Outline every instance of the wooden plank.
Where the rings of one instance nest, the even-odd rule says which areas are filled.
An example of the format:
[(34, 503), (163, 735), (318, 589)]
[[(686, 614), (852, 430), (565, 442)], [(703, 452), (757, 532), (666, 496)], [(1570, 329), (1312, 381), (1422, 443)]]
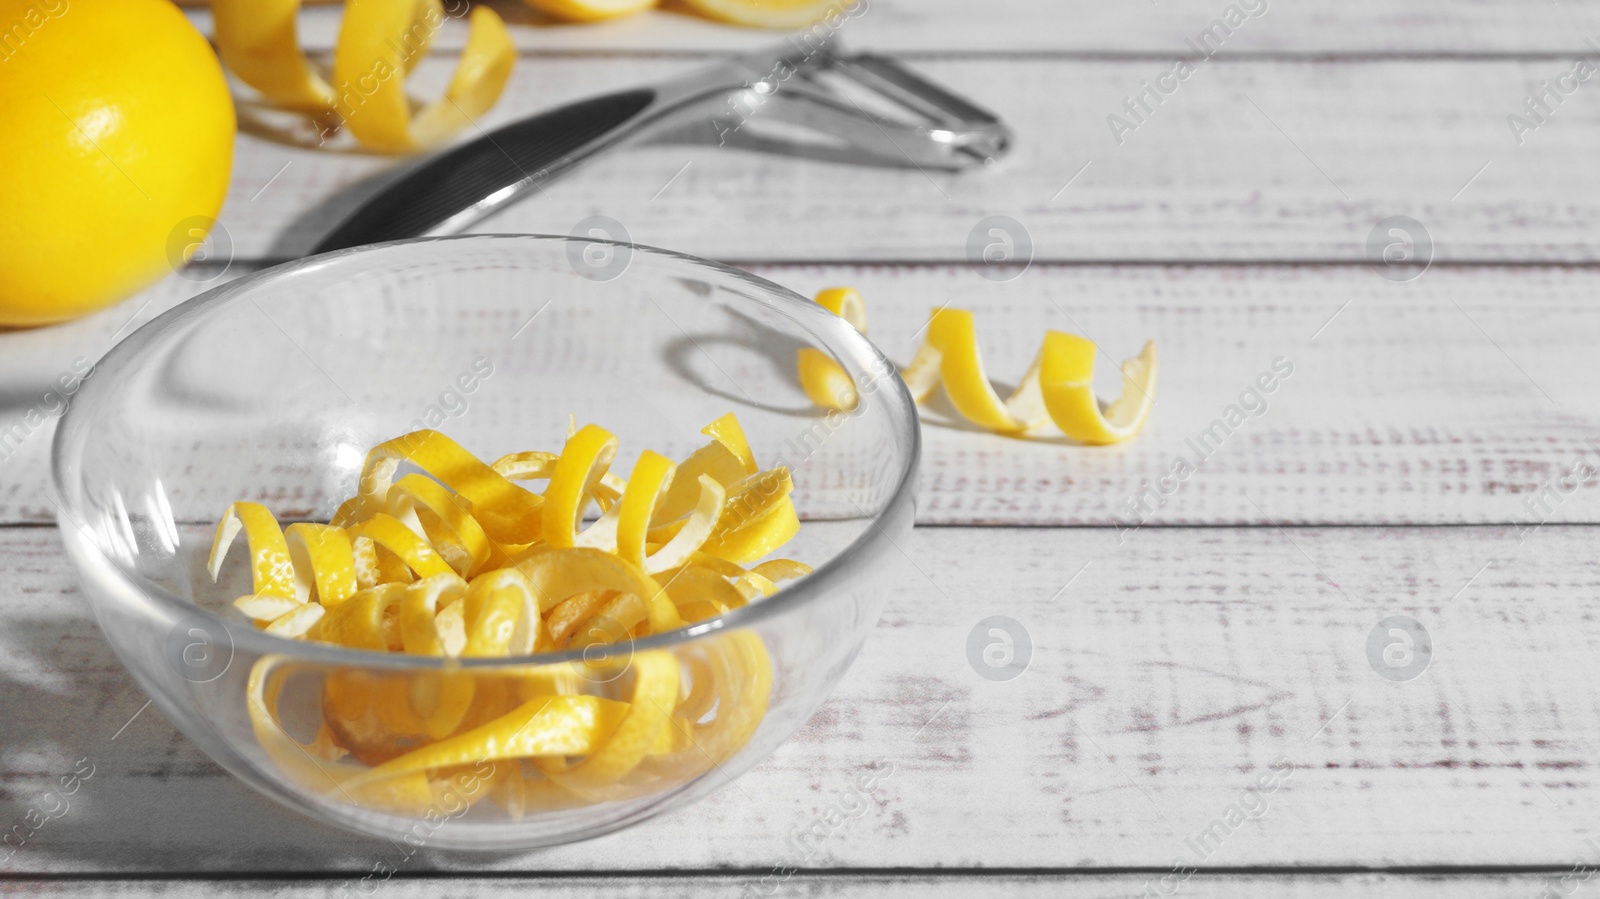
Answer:
[[(572, 877), (408, 879), (398, 875), (382, 883), (383, 896), (392, 898), (476, 896), (498, 899), (529, 896), (594, 897), (651, 897), (655, 899), (693, 899), (709, 895), (726, 896), (803, 895), (836, 899), (859, 897), (955, 899), (974, 897), (1112, 899), (1158, 895), (1161, 874), (1014, 875), (977, 873), (814, 876), (801, 872), (775, 884), (760, 882), (766, 871), (739, 874), (660, 877)], [(1184, 897), (1246, 899), (1362, 899), (1405, 895), (1417, 899), (1521, 899), (1541, 895), (1548, 884), (1559, 892), (1587, 882), (1580, 872), (1564, 883), (1560, 874), (1474, 875), (1400, 874), (1192, 875), (1180, 884)], [(248, 880), (136, 881), (71, 880), (28, 883), (30, 895), (56, 896), (88, 893), (113, 899), (159, 896), (181, 899), (221, 897), (339, 897), (349, 882)]]
[[(862, 12), (844, 25), (843, 34), (849, 45), (894, 52), (1065, 53), (1130, 53), (1172, 56), (1185, 52), (1186, 43), (1228, 13), (1228, 2), (1161, 4), (1098, 3), (1091, 0), (914, 0), (865, 0)], [(1239, 9), (1263, 10), (1236, 30), (1221, 47), (1222, 53), (1581, 53), (1585, 24), (1595, 22), (1595, 4), (1581, 0), (1547, 8), (1504, 0), (1466, 4), (1437, 0), (1355, 0), (1328, 7), (1254, 0), (1238, 3)], [(769, 45), (785, 37), (784, 33), (728, 26), (699, 17), (680, 4), (606, 23), (573, 25), (555, 22), (512, 0), (492, 3), (511, 26), (518, 48), (538, 52), (741, 52)], [(332, 47), (340, 13), (335, 8), (303, 11), (300, 30), (306, 47), (321, 50)], [(451, 23), (439, 37), (439, 47), (459, 47), (465, 31)], [(195, 22), (209, 33), (209, 15), (194, 11)]]
[[(1600, 465), (1592, 347), (1600, 343), (1600, 271), (1570, 268), (1438, 268), (1400, 285), (1359, 266), (1037, 266), (1010, 282), (990, 282), (963, 266), (758, 266), (754, 271), (807, 294), (833, 284), (855, 284), (865, 292), (874, 337), (890, 356), (904, 364), (931, 308), (945, 303), (974, 308), (991, 374), (1001, 383), (1020, 376), (1048, 328), (1084, 333), (1102, 345), (1103, 392), (1117, 389), (1112, 363), (1152, 338), (1158, 341), (1163, 374), (1150, 424), (1136, 440), (1115, 448), (1065, 446), (1059, 439), (1023, 442), (952, 426), (942, 401), (926, 406), (918, 520), (925, 524), (1243, 524), (1268, 520), (1307, 524), (1600, 522), (1599, 477), (1564, 478), (1585, 460)], [(20, 420), (33, 398), (79, 357), (95, 359), (136, 310), (139, 322), (206, 285), (173, 277), (141, 299), (59, 329), (0, 335), (0, 375), (16, 392), (0, 415), (0, 433)], [(32, 433), (3, 467), (0, 522), (39, 522), (53, 519), (45, 494), (51, 421)], [(471, 357), (484, 333), (515, 330), (514, 309), (439, 323), (431, 344), (442, 365)], [(222, 479), (190, 490), (195, 521), (246, 493), (281, 504), (288, 476), (267, 466), (257, 480)], [(516, 417), (517, 392), (483, 391), (453, 427), (478, 438), (511, 439), (496, 423)], [(1215, 424), (1278, 359), (1295, 369), (1219, 446)], [(543, 317), (540, 337), (561, 345), (612, 339), (605, 321), (563, 311)], [(301, 335), (302, 345), (316, 358), (339, 359), (341, 332)], [(363, 338), (405, 342), (410, 335), (363, 321)], [(503, 367), (538, 365), (539, 354), (496, 355)], [(432, 380), (417, 395), (420, 409), (455, 368)], [(755, 370), (737, 353), (719, 363), (731, 371)], [(1198, 469), (1190, 477), (1171, 477), (1182, 460)], [(603, 403), (594, 406), (595, 420), (615, 421)]]
[[(907, 167), (863, 167), (713, 146), (634, 147), (600, 159), (479, 225), (477, 230), (567, 233), (582, 219), (600, 213), (621, 222), (633, 240), (719, 259), (782, 260), (965, 260), (969, 236), (984, 218), (1002, 214), (1022, 224), (1037, 260), (1229, 260), (1364, 261), (1369, 236), (1381, 219), (1403, 214), (1425, 225), (1437, 261), (1592, 261), (1600, 212), (1600, 182), (1584, 151), (1600, 139), (1600, 117), (1583, 114), (1594, 100), (1581, 91), (1518, 145), (1507, 123), (1528, 91), (1571, 70), (1570, 60), (1257, 60), (1204, 62), (1135, 130), (1113, 125), (1111, 115), (1136, 123), (1123, 104), (1172, 65), (1148, 59), (938, 59), (918, 61), (921, 72), (1000, 113), (1018, 132), (1012, 156), (991, 170), (946, 175)], [(288, 145), (252, 125), (238, 143), (233, 184), (222, 219), (240, 259), (302, 255), (398, 164), (389, 158)], [(481, 122), (484, 129), (570, 100), (683, 74), (695, 63), (668, 57), (530, 59), (515, 69), (505, 97)], [(432, 57), (421, 65), (422, 96), (449, 75), (446, 60)], [(714, 144), (717, 132), (710, 116), (687, 134)], [(763, 128), (759, 112), (738, 133), (754, 135)]]
[[(1600, 578), (1593, 527), (1562, 527), (1520, 547), (1509, 528), (1164, 529), (1143, 531), (1120, 548), (1109, 530), (921, 529), (907, 541), (905, 575), (855, 667), (823, 709), (774, 756), (698, 805), (623, 834), (527, 855), (477, 858), (422, 852), (400, 865), (405, 873), (437, 869), (527, 872), (805, 868), (1007, 868), (1315, 866), (1545, 865), (1561, 869), (1592, 858), (1600, 806), (1593, 747), (1600, 743), (1600, 693), (1590, 671), (1600, 644), (1600, 621), (1587, 606)], [(358, 878), (396, 850), (336, 832), (267, 803), (213, 765), (144, 703), (90, 624), (51, 529), (0, 529), (8, 586), (0, 599), (7, 626), (0, 634), (0, 718), (6, 729), (1, 822), (19, 822), (60, 774), (87, 757), (95, 771), (62, 814), (4, 862), (18, 873), (334, 872)], [(1431, 666), (1406, 683), (1380, 677), (1366, 649), (1373, 626), (1396, 613), (1413, 617), (1432, 634)], [(1004, 614), (1024, 627), (1033, 647), (1026, 672), (1010, 682), (985, 679), (968, 660), (969, 635), (983, 618)], [(868, 765), (893, 766), (868, 809), (797, 851), (792, 844)], [(1198, 854), (1192, 842), (1237, 804), (1257, 813)], [(1287, 773), (1258, 798), (1245, 795), (1274, 764)]]

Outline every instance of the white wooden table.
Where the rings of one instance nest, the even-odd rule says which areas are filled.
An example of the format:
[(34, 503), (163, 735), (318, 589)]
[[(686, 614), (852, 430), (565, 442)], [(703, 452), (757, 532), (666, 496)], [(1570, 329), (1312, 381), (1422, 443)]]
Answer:
[[(1002, 114), (1020, 135), (1013, 156), (992, 170), (957, 176), (831, 165), (700, 147), (641, 147), (603, 160), (484, 225), (484, 230), (562, 232), (592, 213), (625, 221), (634, 239), (733, 262), (803, 292), (844, 282), (866, 293), (880, 345), (903, 362), (928, 308), (947, 302), (974, 309), (998, 378), (1015, 378), (1047, 327), (1083, 332), (1119, 357), (1156, 338), (1164, 373), (1151, 425), (1136, 442), (1110, 450), (1024, 443), (929, 424), (912, 556), (923, 577), (902, 584), (853, 671), (804, 731), (730, 790), (623, 834), (537, 853), (489, 858), (420, 853), (382, 885), (384, 895), (1208, 896), (1523, 896), (1600, 889), (1586, 866), (1600, 864), (1600, 642), (1597, 480), (1600, 463), (1600, 242), (1600, 79), (1586, 81), (1518, 144), (1506, 119), (1600, 38), (1600, 5), (1566, 0), (1271, 2), (1118, 146), (1106, 119), (1227, 9), (1223, 0), (875, 0), (845, 35), (855, 46), (889, 51)], [(0, 464), (0, 826), (19, 825), (81, 758), (94, 773), (0, 868), (33, 893), (342, 895), (395, 851), (282, 811), (235, 782), (150, 709), (94, 630), (62, 552), (45, 495), (48, 424)], [(224, 217), (232, 264), (193, 267), (100, 316), (45, 331), (0, 334), (0, 427), (21, 416), (48, 382), (169, 306), (225, 279), (302, 253), (390, 160), (294, 147), (243, 133)], [(523, 55), (487, 126), (581, 96), (676, 74), (710, 57), (772, 40), (668, 11), (599, 27), (549, 27), (508, 6)], [(1295, 372), (1137, 531), (1125, 505), (1280, 356)], [(1031, 268), (1007, 283), (979, 278), (965, 262), (967, 232), (990, 214), (1021, 221), (1035, 248)], [(978, 677), (965, 658), (968, 631), (990, 614), (1021, 621), (1035, 646), (1027, 673), (1006, 683)], [(1368, 232), (1392, 214), (1420, 220), (1434, 242), (1433, 266), (1414, 281), (1391, 281), (1366, 261)], [(1368, 632), (1390, 615), (1410, 616), (1432, 635), (1431, 665), (1413, 680), (1386, 680), (1368, 656)], [(788, 842), (879, 759), (894, 764), (880, 801), (800, 859)], [(1250, 818), (1198, 856), (1193, 842), (1274, 764), (1288, 773)], [(438, 85), (451, 69), (452, 30), (417, 77)], [(307, 43), (327, 47), (337, 11), (307, 12)]]

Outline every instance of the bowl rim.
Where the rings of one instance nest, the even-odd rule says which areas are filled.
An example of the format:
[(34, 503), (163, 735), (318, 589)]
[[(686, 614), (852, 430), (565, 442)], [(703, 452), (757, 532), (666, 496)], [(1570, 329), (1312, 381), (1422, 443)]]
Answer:
[[(573, 235), (499, 232), (414, 238), (358, 246), (279, 263), (206, 290), (151, 319), (115, 344), (94, 365), (139, 352), (142, 334), (149, 339), (181, 318), (230, 301), (258, 287), (381, 250), (401, 246), (453, 242), (508, 242), (553, 245), (575, 242), (619, 247), (703, 269), (771, 295), (782, 314), (805, 328), (820, 344), (836, 354), (846, 350), (879, 371), (895, 373), (873, 393), (884, 398), (891, 422), (907, 448), (893, 488), (866, 528), (803, 579), (777, 593), (715, 617), (668, 632), (605, 647), (500, 657), (458, 658), (361, 649), (273, 635), (178, 596), (152, 580), (113, 561), (111, 567), (133, 590), (139, 603), (186, 619), (199, 616), (215, 623), (230, 640), (230, 654), (242, 648), (263, 655), (289, 656), (299, 661), (407, 670), (489, 670), (631, 657), (634, 653), (686, 645), (721, 631), (750, 628), (816, 601), (846, 561), (858, 556), (870, 545), (885, 543), (904, 553), (883, 528), (884, 520), (913, 505), (921, 452), (921, 427), (916, 405), (893, 363), (870, 340), (841, 319), (792, 290), (760, 276), (720, 262), (645, 244)], [(78, 531), (94, 553), (105, 555), (91, 535), (94, 531), (67, 503), (64, 441), (80, 405), (75, 396), (61, 417), (51, 442), (50, 468), (59, 529)], [(99, 378), (83, 385), (78, 396), (101, 391)], [(87, 601), (98, 604), (94, 590), (84, 590)]]

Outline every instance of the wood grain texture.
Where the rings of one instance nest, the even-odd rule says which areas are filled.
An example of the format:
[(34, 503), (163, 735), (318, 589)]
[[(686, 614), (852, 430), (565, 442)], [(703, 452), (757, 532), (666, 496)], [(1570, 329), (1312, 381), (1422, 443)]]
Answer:
[[(823, 876), (798, 873), (769, 892), (751, 873), (715, 876), (480, 878), (464, 876), (444, 880), (391, 878), (380, 886), (386, 899), (439, 899), (471, 896), (492, 899), (533, 896), (693, 899), (715, 897), (803, 895), (831, 899), (911, 899), (1036, 899), (1126, 899), (1155, 894), (1161, 873), (1142, 874), (946, 875), (908, 874)], [(1370, 899), (1403, 896), (1413, 899), (1524, 899), (1541, 895), (1548, 884), (1560, 892), (1587, 881), (1562, 882), (1563, 873), (1455, 876), (1443, 875), (1350, 874), (1340, 875), (1193, 875), (1180, 885), (1185, 897), (1244, 899)], [(132, 881), (76, 880), (28, 883), (29, 895), (58, 896), (86, 894), (121, 899), (159, 895), (173, 899), (244, 897), (255, 899), (306, 899), (341, 896), (345, 883), (258, 880)]]
[[(1102, 3), (1088, 0), (867, 0), (863, 13), (847, 24), (842, 33), (852, 46), (892, 52), (1031, 53), (1125, 53), (1171, 55), (1226, 11), (1229, 2)], [(1579, 52), (1582, 34), (1600, 33), (1600, 16), (1593, 2), (1569, 0), (1552, 7), (1506, 0), (1464, 3), (1445, 0), (1355, 0), (1331, 6), (1263, 0), (1248, 5), (1267, 9), (1260, 29), (1244, 29), (1222, 51), (1226, 53), (1542, 54)], [(661, 9), (602, 24), (566, 24), (542, 16), (514, 0), (499, 0), (490, 4), (507, 20), (519, 49), (540, 52), (722, 52), (750, 50), (776, 43), (785, 33), (723, 25), (694, 14), (686, 4), (664, 3)], [(302, 41), (314, 51), (332, 47), (340, 13), (337, 9), (312, 9), (301, 14)], [(439, 36), (440, 47), (456, 47), (464, 40), (464, 29), (450, 27)], [(208, 15), (194, 11), (194, 20), (209, 33)]]
[[(1424, 223), (1439, 261), (1593, 261), (1600, 192), (1585, 150), (1600, 139), (1600, 120), (1584, 87), (1518, 145), (1506, 121), (1530, 90), (1571, 70), (1571, 60), (1207, 60), (1133, 132), (1113, 133), (1108, 116), (1132, 122), (1125, 99), (1171, 70), (1171, 63), (1151, 59), (931, 58), (915, 64), (927, 76), (995, 110), (1017, 129), (1012, 155), (990, 170), (945, 175), (908, 167), (866, 167), (717, 146), (711, 118), (680, 137), (713, 144), (627, 148), (599, 158), (481, 224), (475, 230), (568, 233), (581, 219), (601, 213), (622, 223), (631, 239), (722, 260), (963, 260), (973, 228), (988, 216), (1005, 215), (1022, 224), (1037, 260), (1238, 260), (1363, 261), (1376, 223), (1403, 214)], [(286, 139), (245, 111), (248, 133), (239, 137), (234, 181), (221, 219), (240, 258), (300, 256), (396, 170), (396, 160), (359, 153), (292, 146), (294, 140), (317, 142), (310, 131)], [(527, 59), (515, 69), (504, 97), (479, 123), (485, 129), (575, 99), (668, 78), (694, 69), (692, 60), (625, 56)], [(450, 63), (436, 56), (420, 65), (420, 97), (442, 83)], [(763, 127), (757, 112), (738, 133), (754, 137)]]
[[(926, 404), (918, 515), (923, 524), (1213, 525), (1250, 523), (1353, 524), (1600, 522), (1599, 477), (1562, 479), (1583, 461), (1600, 466), (1600, 433), (1592, 360), (1600, 335), (1600, 270), (1563, 268), (1436, 268), (1406, 285), (1387, 281), (1365, 267), (1249, 266), (1036, 266), (1009, 282), (990, 282), (965, 266), (756, 266), (755, 272), (806, 294), (833, 284), (856, 284), (868, 299), (872, 335), (894, 360), (907, 361), (930, 309), (947, 303), (974, 309), (991, 376), (1005, 384), (1019, 377), (1048, 328), (1086, 334), (1102, 346), (1101, 391), (1118, 389), (1113, 364), (1151, 338), (1159, 345), (1163, 373), (1150, 423), (1138, 439), (1118, 447), (1088, 449), (1053, 439), (1018, 441), (954, 425), (942, 401)], [(42, 332), (0, 334), (0, 369), (12, 391), (0, 408), (0, 434), (18, 423), (76, 358), (96, 359), (131, 316), (137, 322), (213, 283), (171, 278), (139, 299), (78, 323)], [(51, 421), (43, 422), (0, 467), (0, 523), (54, 520), (46, 493)], [(560, 314), (542, 320), (557, 345), (607, 339), (604, 320)], [(278, 503), (283, 472), (264, 471), (260, 483), (217, 482), (203, 500), (216, 509), (249, 491)], [(515, 419), (516, 393), (486, 391), (473, 400), (471, 425)], [(431, 335), (431, 351), (442, 360), (468, 359), (475, 351), (467, 328), (444, 325)], [(1239, 404), (1257, 411), (1219, 442), (1215, 423)], [(1251, 386), (1278, 361), (1295, 367), (1268, 395)], [(332, 337), (301, 338), (319, 359), (338, 356)], [(1193, 475), (1173, 477), (1181, 462), (1196, 467)]]
[[(1600, 578), (1592, 527), (1549, 528), (1524, 546), (1505, 528), (1146, 529), (1120, 547), (1106, 529), (919, 529), (903, 547), (911, 563), (860, 659), (826, 706), (774, 756), (698, 805), (619, 835), (527, 855), (481, 857), (419, 853), (400, 868), (526, 872), (804, 868), (1040, 868), (1295, 865), (1567, 865), (1592, 859), (1600, 801), (1592, 748), (1600, 742), (1600, 694), (1590, 673), (1600, 634), (1592, 598)], [(14, 872), (366, 872), (395, 848), (335, 832), (259, 798), (207, 760), (145, 704), (91, 625), (51, 529), (0, 529), (0, 556), (9, 561), (8, 589), (0, 595), (5, 764), (0, 822), (17, 822), (80, 757), (96, 767), (69, 809), (3, 863)], [(1417, 679), (1397, 684), (1376, 675), (1367, 653), (1368, 631), (1390, 614), (1411, 615), (1432, 634), (1431, 666)], [(1028, 670), (1008, 683), (981, 678), (968, 661), (969, 632), (989, 615), (1006, 615), (1023, 625), (1033, 646)], [(871, 764), (894, 766), (871, 804), (798, 851), (792, 844)], [(1258, 811), (1201, 857), (1189, 843), (1238, 802)], [(1275, 763), (1290, 773), (1258, 801), (1243, 795)]]

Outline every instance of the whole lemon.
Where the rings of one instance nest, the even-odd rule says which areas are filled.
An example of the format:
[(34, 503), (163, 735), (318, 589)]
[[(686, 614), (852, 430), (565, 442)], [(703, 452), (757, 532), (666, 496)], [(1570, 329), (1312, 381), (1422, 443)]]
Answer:
[(182, 263), (220, 209), (228, 186), (236, 125), (232, 103), (222, 70), (208, 43), (169, 0), (0, 0), (0, 309), (0, 326), (28, 326), (60, 321), (100, 309), (144, 287)]

